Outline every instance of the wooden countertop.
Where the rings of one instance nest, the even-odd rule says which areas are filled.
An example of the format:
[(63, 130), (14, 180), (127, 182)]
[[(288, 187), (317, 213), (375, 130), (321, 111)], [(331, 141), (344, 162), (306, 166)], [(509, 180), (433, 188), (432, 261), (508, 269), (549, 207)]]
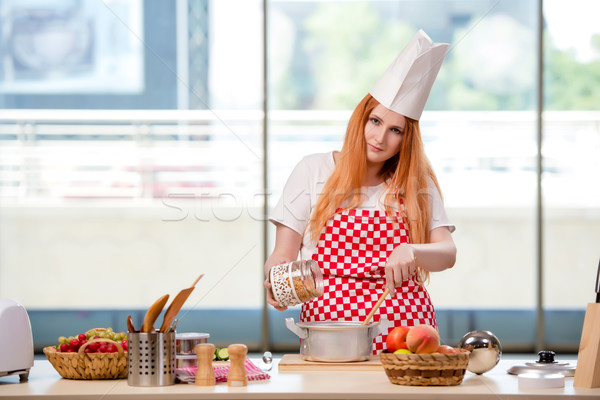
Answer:
[(389, 382), (383, 370), (372, 369), (364, 370), (353, 368), (343, 371), (280, 371), (278, 367), (279, 359), (275, 359), (273, 368), (269, 373), (272, 378), (268, 381), (250, 381), (247, 387), (231, 388), (224, 382), (211, 387), (202, 387), (191, 384), (178, 384), (162, 387), (133, 387), (128, 385), (126, 379), (101, 381), (82, 381), (62, 379), (47, 360), (37, 360), (30, 372), (29, 381), (25, 383), (19, 383), (19, 376), (7, 376), (0, 378), (0, 398), (31, 399), (35, 398), (54, 399), (164, 399), (380, 399), (438, 399), (442, 397), (446, 399), (527, 399), (541, 395), (545, 399), (558, 399), (567, 397), (577, 399), (600, 399), (600, 389), (573, 388), (573, 377), (565, 378), (565, 388), (549, 389), (535, 389), (519, 390), (517, 376), (506, 373), (507, 369), (516, 364), (523, 364), (525, 360), (504, 359), (492, 370), (482, 375), (477, 375), (467, 372), (461, 386), (423, 387), (394, 385)]

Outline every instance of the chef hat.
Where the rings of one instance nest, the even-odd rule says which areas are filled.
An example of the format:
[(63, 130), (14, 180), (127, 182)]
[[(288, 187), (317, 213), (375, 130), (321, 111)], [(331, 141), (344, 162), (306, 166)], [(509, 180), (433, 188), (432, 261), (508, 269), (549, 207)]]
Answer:
[(418, 32), (399, 54), (373, 88), (370, 93), (378, 102), (387, 108), (400, 114), (419, 121), (434, 82), (449, 48), (449, 44), (443, 43), (434, 43), (422, 29)]

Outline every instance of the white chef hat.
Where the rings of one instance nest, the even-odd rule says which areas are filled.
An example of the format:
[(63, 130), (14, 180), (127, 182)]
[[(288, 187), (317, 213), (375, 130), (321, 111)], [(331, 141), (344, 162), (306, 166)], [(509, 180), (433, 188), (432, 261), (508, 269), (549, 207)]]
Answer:
[(450, 45), (446, 43), (434, 43), (423, 30), (419, 30), (388, 68), (369, 93), (381, 104), (389, 109), (412, 119), (419, 120), (436, 77), (440, 69)]

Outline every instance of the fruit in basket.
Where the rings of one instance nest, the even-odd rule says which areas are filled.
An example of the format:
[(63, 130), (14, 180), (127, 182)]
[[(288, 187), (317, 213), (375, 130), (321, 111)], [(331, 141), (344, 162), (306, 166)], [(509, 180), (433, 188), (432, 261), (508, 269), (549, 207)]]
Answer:
[(392, 353), (400, 349), (408, 349), (406, 341), (406, 337), (408, 332), (410, 328), (406, 326), (398, 326), (391, 330), (388, 335), (386, 341), (386, 345), (387, 351)]
[(447, 354), (454, 354), (458, 353), (458, 350), (448, 345), (440, 345), (436, 351), (436, 353)]
[(59, 344), (55, 346), (58, 352), (78, 352), (81, 347), (88, 343), (86, 347), (82, 350), (86, 353), (115, 353), (119, 351), (118, 346), (114, 343), (108, 343), (104, 341), (93, 341), (97, 339), (108, 339), (120, 344), (124, 351), (126, 352), (128, 347), (127, 336), (124, 332), (115, 333), (112, 328), (103, 329), (101, 328), (96, 328), (85, 333), (81, 333), (75, 336), (66, 337), (62, 336), (58, 338)]
[(407, 349), (399, 349), (395, 351), (394, 350), (393, 354), (414, 354), (414, 353)]
[(414, 353), (420, 354), (427, 353), (433, 353), (440, 347), (440, 339), (439, 334), (433, 326), (426, 324), (421, 324), (411, 327), (406, 336), (406, 341), (408, 349)]

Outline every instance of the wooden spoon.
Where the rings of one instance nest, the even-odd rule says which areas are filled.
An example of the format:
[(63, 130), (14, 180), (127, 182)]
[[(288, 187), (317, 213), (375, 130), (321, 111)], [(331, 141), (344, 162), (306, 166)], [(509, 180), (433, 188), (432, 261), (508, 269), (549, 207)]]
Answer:
[(196, 283), (203, 277), (202, 273), (194, 282), (191, 287), (181, 290), (174, 299), (170, 305), (167, 309), (163, 318), (163, 322), (160, 328), (160, 332), (166, 332), (169, 328), (172, 322), (195, 287)]
[(382, 303), (387, 295), (389, 294), (389, 290), (390, 289), (386, 288), (370, 312), (365, 318), (361, 325), (363, 326), (368, 324), (371, 319)]
[(191, 286), (193, 289), (195, 286), (198, 282), (204, 275), (205, 274), (200, 274), (196, 279)]
[(153, 304), (149, 309), (146, 314), (144, 318), (143, 324), (140, 332), (145, 333), (150, 333), (153, 329), (154, 323), (160, 314), (165, 305), (168, 300), (169, 296), (168, 294), (162, 296), (157, 300)]
[(130, 314), (127, 318), (127, 323), (128, 331), (132, 333), (134, 333), (136, 332), (135, 328), (133, 324), (131, 315)]

